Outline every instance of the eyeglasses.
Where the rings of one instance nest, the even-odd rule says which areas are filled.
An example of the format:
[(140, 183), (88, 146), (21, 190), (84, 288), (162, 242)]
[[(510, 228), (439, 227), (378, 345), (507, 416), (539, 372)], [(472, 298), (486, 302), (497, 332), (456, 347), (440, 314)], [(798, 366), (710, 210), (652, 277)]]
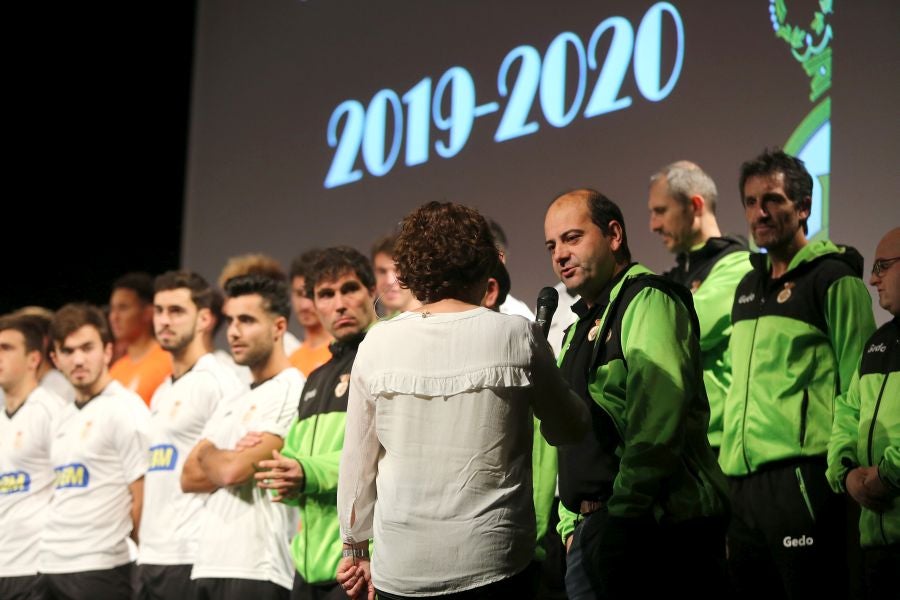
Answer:
[(879, 277), (896, 262), (900, 260), (900, 256), (887, 259), (879, 259), (874, 261), (872, 269), (872, 275)]

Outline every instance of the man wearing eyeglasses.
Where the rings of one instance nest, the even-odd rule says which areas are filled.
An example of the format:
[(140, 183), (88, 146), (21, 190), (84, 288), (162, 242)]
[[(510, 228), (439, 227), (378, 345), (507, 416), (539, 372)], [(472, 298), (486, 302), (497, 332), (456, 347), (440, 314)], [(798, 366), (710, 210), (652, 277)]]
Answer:
[(870, 297), (861, 278), (863, 259), (853, 248), (839, 247), (827, 240), (809, 241), (806, 236), (813, 182), (802, 161), (779, 151), (768, 151), (742, 165), (739, 190), (755, 244), (767, 252), (751, 255), (752, 270), (738, 283), (731, 315), (733, 329), (730, 344), (733, 380), (725, 405), (720, 465), (731, 481), (732, 517), (728, 535), (729, 564), (738, 598), (778, 595), (785, 597), (845, 597), (847, 581), (845, 521), (845, 502), (831, 491), (825, 477), (826, 459), (835, 403), (843, 402), (866, 340), (875, 329)]
[(896, 575), (900, 570), (900, 468), (900, 226), (888, 232), (877, 246), (870, 282), (878, 291), (879, 304), (894, 317), (876, 331), (865, 343), (863, 356), (850, 384), (849, 392), (840, 398), (835, 407), (835, 416), (828, 456), (828, 480), (835, 492), (847, 494), (862, 507), (859, 524), (867, 598), (887, 598), (896, 587)]

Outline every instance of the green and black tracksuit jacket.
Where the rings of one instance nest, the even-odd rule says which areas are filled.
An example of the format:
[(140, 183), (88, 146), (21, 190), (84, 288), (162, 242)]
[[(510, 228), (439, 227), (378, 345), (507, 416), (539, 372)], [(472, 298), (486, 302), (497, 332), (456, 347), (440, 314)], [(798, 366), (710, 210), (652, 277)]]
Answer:
[(843, 401), (861, 355), (864, 342), (875, 329), (870, 297), (862, 280), (862, 257), (852, 248), (839, 248), (827, 240), (808, 243), (795, 256), (782, 276), (771, 280), (769, 257), (763, 253), (751, 256), (753, 268), (738, 285), (732, 309), (733, 328), (731, 337), (732, 385), (725, 405), (723, 437), (719, 461), (726, 476), (742, 476), (754, 473), (768, 463), (804, 457), (825, 457), (831, 433), (835, 402)]
[[(683, 286), (675, 285), (638, 264), (631, 264), (610, 290), (609, 301), (597, 323), (595, 332), (588, 336), (594, 347), (587, 387), (593, 400), (611, 419), (618, 437), (616, 447), (618, 468), (607, 504), (610, 527), (616, 522), (627, 528), (627, 522), (651, 519), (660, 524), (675, 524), (702, 517), (724, 517), (728, 510), (726, 483), (707, 439), (709, 409), (704, 390), (699, 350), (699, 329), (690, 294)], [(561, 522), (558, 529), (564, 540), (574, 529), (576, 506), (560, 509)], [(564, 345), (564, 353), (573, 334), (573, 326)]]
[(714, 237), (689, 252), (678, 255), (676, 266), (662, 275), (666, 278), (681, 284), (691, 290), (700, 325), (700, 344), (704, 382), (710, 407), (710, 420), (708, 436), (711, 445), (716, 449), (721, 445), (724, 405), (731, 383), (731, 362), (728, 347), (732, 328), (731, 311), (737, 285), (751, 268), (746, 243), (742, 240), (732, 237)]
[(857, 466), (877, 466), (880, 478), (893, 495), (889, 508), (881, 514), (863, 507), (860, 519), (860, 540), (863, 547), (883, 546), (900, 543), (900, 426), (900, 317), (896, 317), (876, 331), (866, 342), (860, 365), (851, 382), (848, 393), (840, 398), (835, 408), (835, 416), (828, 456), (828, 480), (835, 492), (844, 492), (847, 472)]
[(300, 400), (298, 417), (289, 430), (282, 451), (283, 456), (299, 461), (305, 476), (302, 492), (299, 497), (286, 500), (287, 504), (297, 506), (300, 511), (299, 529), (292, 541), (291, 550), (296, 570), (303, 580), (311, 584), (334, 583), (342, 548), (336, 502), (339, 462), (343, 446), (350, 375), (358, 347), (365, 334), (361, 334), (351, 339), (332, 343), (331, 347), (332, 359), (313, 371), (306, 382)]

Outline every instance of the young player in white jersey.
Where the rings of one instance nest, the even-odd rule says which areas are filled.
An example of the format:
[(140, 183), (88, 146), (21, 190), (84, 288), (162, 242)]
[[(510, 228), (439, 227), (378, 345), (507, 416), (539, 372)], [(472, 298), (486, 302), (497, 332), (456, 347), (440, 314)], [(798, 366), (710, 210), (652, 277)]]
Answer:
[(30, 598), (32, 589), (36, 584), (38, 560), (38, 546), (43, 522), (53, 489), (54, 474), (50, 459), (53, 417), (63, 408), (64, 400), (39, 386), (38, 375), (43, 358), (43, 332), (34, 319), (18, 316), (0, 317), (0, 388), (4, 393), (4, 409), (0, 415), (0, 599), (15, 600)]
[(141, 398), (111, 379), (108, 368), (112, 353), (112, 338), (104, 315), (98, 308), (83, 304), (70, 304), (58, 310), (51, 324), (51, 339), (54, 345), (53, 359), (76, 390), (76, 399), (61, 411), (51, 443), (51, 460), (57, 477), (41, 540), (38, 585), (40, 598), (98, 598), (130, 600), (132, 596), (132, 564), (127, 539), (131, 536), (136, 542), (141, 513), (143, 478), (148, 466), (147, 433), (149, 413)]
[[(294, 417), (304, 380), (300, 372), (290, 366), (282, 341), (290, 311), (287, 283), (258, 275), (234, 277), (225, 284), (226, 299), (224, 310), (228, 339), (235, 362), (250, 368), (254, 383), (241, 396), (220, 405), (184, 464), (181, 481), (184, 492), (211, 493), (203, 509), (201, 532), (192, 576), (197, 582), (198, 597), (202, 599), (231, 600), (246, 598), (263, 600), (288, 598), (294, 571), (289, 548), (290, 539), (296, 529), (296, 511), (272, 500), (256, 486), (253, 477), (257, 463), (282, 447), (284, 437)], [(261, 432), (262, 442), (252, 447), (238, 447), (237, 442), (250, 431)]]
[(201, 276), (187, 271), (172, 271), (156, 277), (154, 301), (154, 328), (157, 341), (173, 358), (173, 374), (156, 389), (151, 402), (149, 469), (145, 478), (143, 514), (141, 518), (137, 599), (144, 600), (192, 597), (194, 585), (190, 577), (195, 557), (200, 529), (200, 514), (208, 495), (183, 492), (180, 485), (182, 467), (187, 456), (200, 439), (203, 429), (219, 405), (241, 391), (242, 385), (232, 370), (222, 365), (209, 351), (206, 341), (220, 314), (221, 302), (216, 306), (214, 290)]

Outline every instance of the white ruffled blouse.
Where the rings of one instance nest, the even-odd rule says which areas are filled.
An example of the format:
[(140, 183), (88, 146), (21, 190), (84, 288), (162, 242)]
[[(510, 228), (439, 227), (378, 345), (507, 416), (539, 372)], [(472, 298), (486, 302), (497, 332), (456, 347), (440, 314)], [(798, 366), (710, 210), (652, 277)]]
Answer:
[(344, 447), (340, 466), (338, 505), (342, 538), (351, 543), (374, 538), (372, 571), (375, 587), (386, 592), (412, 596), (455, 592), (478, 587), (514, 575), (526, 567), (534, 552), (535, 524), (532, 495), (531, 447), (534, 415), (541, 419), (543, 436), (552, 444), (578, 441), (588, 427), (588, 411), (560, 377), (550, 348), (532, 322), (478, 308), (462, 312), (430, 314), (404, 313), (371, 329), (360, 346), (352, 370)]

